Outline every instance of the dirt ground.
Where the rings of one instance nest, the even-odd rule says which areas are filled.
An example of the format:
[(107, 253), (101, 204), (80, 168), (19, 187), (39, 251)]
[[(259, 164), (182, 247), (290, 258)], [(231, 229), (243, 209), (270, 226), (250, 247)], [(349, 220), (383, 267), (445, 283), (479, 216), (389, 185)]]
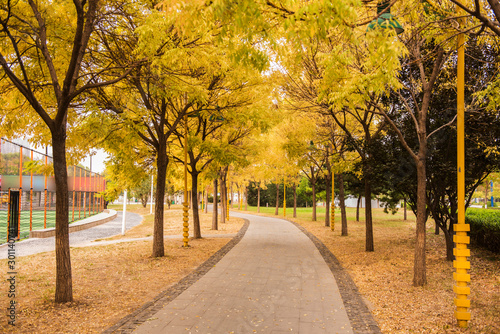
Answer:
[(452, 263), (445, 260), (445, 243), (443, 235), (435, 235), (433, 223), (428, 222), (427, 245), (427, 276), (428, 284), (424, 287), (412, 287), (415, 232), (415, 219), (413, 215), (408, 221), (404, 221), (401, 213), (394, 215), (386, 214), (380, 209), (374, 209), (374, 238), (375, 252), (365, 252), (365, 227), (363, 222), (348, 221), (349, 236), (341, 236), (340, 217), (336, 217), (335, 231), (331, 232), (330, 228), (324, 226), (324, 222), (296, 221), (319, 238), (332, 252), (349, 272), (372, 311), (382, 331), (388, 333), (500, 333), (500, 255), (479, 249), (471, 249), (471, 296), (471, 320), (467, 329), (457, 328), (454, 316), (453, 268)]
[[(444, 259), (444, 239), (442, 235), (434, 235), (433, 228), (429, 227), (427, 242), (427, 270), (428, 284), (422, 288), (412, 287), (413, 263), (413, 249), (415, 234), (414, 216), (404, 221), (400, 213), (393, 216), (385, 214), (380, 210), (374, 210), (374, 228), (375, 252), (364, 252), (365, 234), (364, 222), (355, 222), (351, 217), (348, 224), (349, 236), (340, 237), (340, 217), (336, 217), (336, 228), (333, 232), (320, 221), (312, 222), (303, 219), (297, 221), (324, 242), (349, 272), (372, 311), (383, 333), (500, 333), (500, 256), (480, 249), (472, 249), (471, 264), (471, 308), (472, 318), (467, 329), (458, 328), (454, 319), (452, 265)], [(190, 249), (181, 248), (181, 239), (165, 241), (166, 258), (151, 258), (152, 241), (141, 241), (122, 243), (113, 245), (72, 249), (72, 264), (75, 302), (63, 305), (55, 305), (53, 301), (55, 284), (55, 261), (53, 252), (39, 254), (16, 259), (18, 268), (16, 300), (19, 304), (15, 329), (7, 325), (6, 313), (2, 312), (0, 320), (0, 332), (31, 333), (100, 333), (185, 276), (228, 242), (229, 238), (210, 238), (210, 233), (223, 234), (236, 233), (243, 224), (243, 220), (231, 218), (228, 224), (220, 225), (220, 231), (211, 231), (211, 213), (202, 215), (202, 234), (204, 239), (190, 241)], [(152, 218), (149, 214), (149, 208), (134, 207), (130, 209), (145, 216), (143, 223), (127, 232), (124, 238), (138, 238), (152, 235)], [(182, 230), (182, 212), (179, 206), (165, 211), (165, 234), (180, 235)], [(0, 305), (7, 305), (8, 282), (4, 279), (0, 283)], [(7, 260), (2, 260), (1, 265), (7, 269)]]
[[(162, 258), (151, 258), (152, 241), (134, 241), (105, 246), (71, 248), (74, 302), (61, 305), (54, 304), (55, 278), (55, 256), (53, 251), (16, 259), (17, 276), (16, 295), (15, 299), (18, 304), (16, 327), (8, 325), (6, 310), (2, 312), (0, 318), (0, 333), (100, 333), (159, 294), (188, 274), (226, 244), (231, 238), (209, 238), (210, 233), (236, 233), (244, 223), (242, 219), (231, 218), (230, 224), (220, 224), (220, 231), (211, 231), (211, 214), (201, 216), (202, 233), (203, 239), (190, 240), (190, 248), (182, 248), (182, 239), (166, 240), (165, 245), (166, 256)], [(165, 234), (182, 234), (182, 212), (180, 208), (174, 208), (165, 211)], [(145, 215), (144, 223), (127, 232), (124, 238), (144, 237), (152, 234), (152, 216), (149, 216), (149, 209), (131, 208), (129, 209)], [(6, 296), (9, 288), (7, 280), (1, 280), (0, 285), (0, 304), (4, 310), (10, 299)], [(7, 273), (7, 260), (1, 260), (1, 265)]]

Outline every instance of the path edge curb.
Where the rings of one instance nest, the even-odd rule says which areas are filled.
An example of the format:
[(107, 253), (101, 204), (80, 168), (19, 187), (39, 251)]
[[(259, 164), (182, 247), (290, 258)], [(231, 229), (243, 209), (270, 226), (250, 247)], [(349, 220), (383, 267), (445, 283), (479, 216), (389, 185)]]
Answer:
[(368, 307), (364, 301), (356, 285), (346, 270), (342, 267), (340, 263), (333, 253), (328, 249), (324, 243), (300, 224), (288, 219), (284, 219), (293, 224), (311, 240), (316, 247), (328, 266), (335, 278), (349, 319), (354, 332), (358, 334), (383, 334)]
[(121, 333), (119, 334), (131, 333), (140, 325), (187, 289), (202, 277), (214, 266), (235, 246), (239, 243), (245, 234), (248, 228), (250, 223), (248, 219), (243, 218), (244, 224), (235, 236), (225, 245), (204, 262), (198, 266), (195, 270), (164, 291), (155, 296), (153, 300), (144, 304), (138, 309), (124, 317), (115, 324), (102, 332), (104, 334)]

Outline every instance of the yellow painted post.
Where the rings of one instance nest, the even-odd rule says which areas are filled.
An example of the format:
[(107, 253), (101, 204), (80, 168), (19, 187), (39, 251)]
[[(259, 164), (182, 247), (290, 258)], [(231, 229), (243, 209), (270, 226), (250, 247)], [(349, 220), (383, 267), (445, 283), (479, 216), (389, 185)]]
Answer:
[(79, 183), (78, 204), (78, 218), (81, 219), (81, 200), (82, 194), (81, 189), (82, 191), (82, 184), (81, 186), (82, 180), (81, 176), (82, 172), (82, 170), (83, 169), (79, 168)]
[[(470, 293), (470, 287), (467, 286), (467, 282), (470, 282), (470, 276), (467, 272), (470, 267), (470, 263), (467, 258), (470, 257), (470, 251), (467, 247), (470, 241), (467, 231), (470, 231), (470, 225), (465, 223), (465, 169), (464, 116), (464, 110), (465, 106), (464, 97), (464, 75), (465, 63), (464, 48), (465, 38), (462, 32), (458, 36), (457, 82), (457, 174), (458, 178), (457, 182), (458, 186), (457, 190), (458, 204), (458, 222), (454, 226), (455, 234), (453, 238), (455, 245), (454, 251), (455, 259), (452, 266), (456, 269), (452, 276), (456, 282), (453, 289), (456, 294), (454, 301), (456, 307), (455, 314), (459, 327), (467, 327), (467, 322), (471, 319), (471, 315), (469, 311), (470, 303), (467, 297)], [(460, 19), (460, 25), (464, 22)]]
[[(44, 177), (44, 216), (44, 229), (46, 229), (47, 215), (47, 174), (45, 174)], [(48, 158), (46, 154), (45, 156), (45, 166), (46, 166), (48, 162)]]
[(188, 121), (187, 113), (184, 118), (185, 123), (184, 130), (184, 187), (184, 191), (183, 214), (183, 247), (189, 247), (188, 240), (189, 235), (189, 231), (188, 216), (189, 218), (188, 209), (189, 211), (188, 204), (188, 196), (187, 173), (187, 147), (188, 125), (187, 123)]
[(286, 217), (286, 175), (284, 178), (284, 188), (283, 205), (283, 216)]
[(332, 185), (331, 192), (331, 211), (330, 222), (331, 230), (334, 231), (335, 223), (335, 203), (334, 199), (335, 195), (334, 190), (334, 172), (332, 167), (331, 176), (331, 187)]
[(239, 209), (241, 212), (242, 208), (242, 192), (240, 188), (241, 187), (238, 187), (239, 203)]

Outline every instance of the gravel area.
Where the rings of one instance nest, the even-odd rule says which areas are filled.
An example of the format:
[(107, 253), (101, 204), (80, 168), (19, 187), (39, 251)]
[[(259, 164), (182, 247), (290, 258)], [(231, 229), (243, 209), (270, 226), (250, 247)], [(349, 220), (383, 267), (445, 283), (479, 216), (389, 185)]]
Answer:
[[(110, 222), (81, 231), (70, 233), (70, 247), (75, 247), (90, 246), (94, 240), (110, 237), (121, 233), (122, 223), (122, 212), (118, 212), (116, 218)], [(44, 252), (55, 251), (55, 237), (50, 237), (48, 238), (35, 238), (24, 240), (20, 242), (16, 242), (15, 250), (16, 252), (16, 256), (26, 256)], [(142, 216), (131, 212), (127, 212), (126, 217), (126, 230), (140, 224), (142, 220)], [(4, 259), (7, 258), (7, 245), (0, 246), (0, 259)]]

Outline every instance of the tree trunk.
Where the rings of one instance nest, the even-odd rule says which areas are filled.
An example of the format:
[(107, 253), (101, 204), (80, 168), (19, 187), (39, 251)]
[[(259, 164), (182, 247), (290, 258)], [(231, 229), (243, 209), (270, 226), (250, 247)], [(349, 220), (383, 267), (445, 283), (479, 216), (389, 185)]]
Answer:
[(247, 211), (247, 207), (248, 205), (247, 201), (248, 195), (248, 188), (249, 187), (245, 186), (245, 193), (244, 191), (245, 195), (243, 196), (245, 196), (244, 200), (245, 206), (245, 211)]
[(369, 171), (365, 177), (365, 218), (366, 236), (365, 251), (370, 252), (374, 251), (373, 228), (372, 220), (371, 201), (371, 195), (372, 197), (371, 188), (370, 175)]
[(222, 172), (223, 174), (222, 174), (220, 179), (221, 193), (220, 199), (221, 205), (221, 224), (227, 223), (226, 222), (226, 210), (227, 200), (226, 196), (227, 196), (225, 179), (224, 177), (224, 172)]
[(221, 169), (221, 222), (222, 224), (226, 223), (226, 215), (228, 207), (227, 186), (227, 177), (229, 166), (227, 166)]
[(356, 221), (359, 222), (359, 214), (360, 204), (362, 196), (360, 194), (358, 197), (356, 211)]
[(260, 187), (260, 183), (257, 189), (258, 191), (257, 206), (257, 212), (260, 213), (260, 192), (261, 188)]
[(212, 230), (218, 230), (218, 194), (217, 196), (218, 190), (218, 181), (216, 177), (213, 182), (214, 182), (214, 186), (213, 203), (212, 223)]
[(73, 302), (72, 285), (72, 276), (69, 239), (69, 211), (68, 184), (65, 141), (66, 135), (66, 126), (58, 132), (52, 132), (53, 160), (56, 190), (56, 225), (55, 229), (56, 273), (56, 280), (55, 303)]
[(434, 233), (435, 235), (439, 235), (439, 232), (440, 228), (437, 222), (435, 222), (435, 231)]
[(278, 215), (279, 207), (279, 183), (277, 183), (276, 186), (276, 200), (275, 215)]
[(153, 244), (152, 257), (162, 257), (165, 255), (164, 250), (164, 203), (166, 176), (168, 162), (166, 154), (166, 144), (161, 140), (160, 143), (156, 158), (157, 166), (156, 188), (155, 197), (154, 217), (153, 236)]
[(340, 203), (342, 227), (341, 236), (347, 236), (348, 234), (347, 220), (346, 216), (345, 197), (344, 180), (343, 175), (341, 172), (338, 177), (339, 183), (339, 199)]
[(414, 267), (414, 271), (413, 286), (422, 286), (426, 284), (426, 256), (425, 252), (426, 248), (426, 187), (425, 152), (419, 152), (417, 166), (417, 213), (416, 236)]
[(296, 185), (294, 182), (293, 188), (294, 204), (293, 213), (293, 217), (296, 218), (297, 216), (297, 198), (296, 189)]
[(404, 200), (404, 219), (406, 222), (407, 218), (407, 206), (406, 197)]
[(204, 212), (207, 213), (208, 213), (208, 185), (205, 190), (205, 197), (204, 202), (205, 200)]
[(447, 261), (451, 261), (455, 260), (455, 258), (453, 252), (454, 247), (453, 236), (453, 232), (448, 231), (446, 228), (444, 228), (442, 229), (445, 237), (446, 245), (446, 259)]
[(192, 198), (191, 201), (192, 205), (193, 221), (193, 238), (198, 239), (202, 238), (201, 233), (199, 213), (198, 188), (197, 189), (198, 181), (198, 173), (194, 172), (191, 175), (192, 185), (192, 189), (191, 194)]

